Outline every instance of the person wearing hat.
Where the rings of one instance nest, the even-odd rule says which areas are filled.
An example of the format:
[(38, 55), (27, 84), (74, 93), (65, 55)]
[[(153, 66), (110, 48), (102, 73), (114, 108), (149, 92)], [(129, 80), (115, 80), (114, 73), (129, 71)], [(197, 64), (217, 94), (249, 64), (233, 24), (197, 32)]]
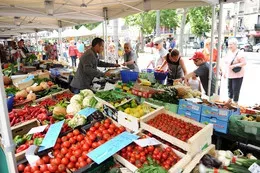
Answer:
[[(165, 48), (164, 50), (163, 43), (163, 38), (158, 37), (154, 39), (154, 45), (157, 50), (158, 50), (159, 55), (155, 55), (157, 56), (148, 64), (147, 68), (149, 68), (150, 65), (152, 65), (154, 69), (155, 68), (159, 66), (163, 66), (162, 65), (164, 61), (164, 57), (168, 54), (168, 52)], [(167, 66), (166, 65), (164, 70), (166, 71), (167, 70)]]
[[(186, 75), (181, 79), (184, 79), (186, 84), (187, 82), (188, 84), (189, 78), (194, 77), (199, 77), (204, 90), (205, 90), (206, 95), (208, 95), (208, 84), (209, 78), (210, 66), (206, 61), (203, 53), (199, 52), (195, 52), (194, 56), (191, 58), (190, 59), (191, 61), (192, 59), (194, 63), (198, 68), (194, 71)], [(216, 79), (215, 75), (212, 70), (212, 77), (211, 86), (210, 97), (215, 91), (215, 85)]]

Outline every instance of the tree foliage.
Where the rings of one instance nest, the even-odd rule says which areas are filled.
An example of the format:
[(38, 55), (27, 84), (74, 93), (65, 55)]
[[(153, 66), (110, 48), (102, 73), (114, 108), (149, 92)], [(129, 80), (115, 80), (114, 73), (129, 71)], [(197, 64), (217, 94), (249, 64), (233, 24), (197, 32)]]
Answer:
[[(150, 12), (145, 12), (132, 15), (128, 16), (125, 18), (126, 22), (127, 25), (134, 26), (140, 26), (141, 30), (144, 34), (151, 34), (154, 30), (156, 26), (156, 11), (148, 11)], [(175, 10), (161, 10), (160, 13), (160, 25), (163, 26), (170, 28), (174, 28), (178, 27), (179, 23), (179, 19)]]
[(87, 29), (91, 30), (97, 27), (101, 22), (97, 22), (95, 23), (83, 24), (75, 26), (75, 29), (79, 29), (81, 26), (85, 26)]
[(190, 22), (191, 28), (192, 33), (197, 36), (199, 37), (203, 35), (211, 30), (211, 25), (212, 13), (212, 9), (209, 5), (208, 7), (198, 7), (189, 9), (189, 11), (187, 17), (187, 22)]

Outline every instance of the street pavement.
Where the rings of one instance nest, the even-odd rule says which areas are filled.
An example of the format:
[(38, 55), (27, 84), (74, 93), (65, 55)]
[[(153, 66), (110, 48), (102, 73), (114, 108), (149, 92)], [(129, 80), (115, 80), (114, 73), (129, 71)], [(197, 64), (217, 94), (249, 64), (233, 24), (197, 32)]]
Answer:
[[(246, 71), (243, 82), (242, 87), (240, 92), (239, 105), (253, 106), (255, 103), (260, 104), (260, 53), (250, 52), (245, 52), (247, 63), (246, 67)], [(145, 48), (145, 53), (139, 53), (138, 63), (139, 69), (146, 69), (146, 68), (148, 64), (156, 55), (156, 51), (153, 51), (153, 55), (150, 48)], [(196, 50), (192, 49), (187, 49), (189, 50), (184, 50), (184, 57), (185, 62), (188, 72), (191, 72), (196, 69), (196, 67), (193, 62), (188, 59), (193, 55)], [(221, 82), (220, 96), (220, 100), (224, 101), (228, 99), (227, 84), (227, 80), (222, 77)], [(222, 58), (223, 56), (222, 61), (223, 60), (225, 56), (225, 52), (224, 52)]]

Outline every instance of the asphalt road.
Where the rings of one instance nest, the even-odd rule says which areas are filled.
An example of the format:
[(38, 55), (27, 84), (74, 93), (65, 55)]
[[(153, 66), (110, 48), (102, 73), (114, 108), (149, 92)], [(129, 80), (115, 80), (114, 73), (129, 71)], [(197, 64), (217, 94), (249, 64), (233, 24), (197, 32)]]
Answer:
[[(243, 82), (240, 94), (239, 103), (241, 105), (253, 106), (253, 105), (257, 103), (260, 104), (260, 53), (250, 52), (245, 52), (247, 63), (246, 67), (246, 71)], [(156, 57), (156, 51), (153, 51), (153, 54), (151, 54), (151, 49), (146, 47), (145, 52), (147, 53), (141, 53), (139, 54), (138, 63), (140, 69), (145, 69), (150, 61), (152, 60), (155, 55)], [(189, 73), (190, 72), (197, 68), (196, 67), (193, 63), (194, 62), (189, 60), (189, 58), (193, 55), (196, 50), (190, 49), (186, 51), (184, 51), (186, 55), (185, 58), (184, 56), (186, 66)], [(226, 100), (228, 99), (227, 84), (227, 79), (222, 78), (221, 81), (220, 99), (222, 100)], [(225, 53), (223, 53), (222, 59), (224, 59), (225, 55)]]

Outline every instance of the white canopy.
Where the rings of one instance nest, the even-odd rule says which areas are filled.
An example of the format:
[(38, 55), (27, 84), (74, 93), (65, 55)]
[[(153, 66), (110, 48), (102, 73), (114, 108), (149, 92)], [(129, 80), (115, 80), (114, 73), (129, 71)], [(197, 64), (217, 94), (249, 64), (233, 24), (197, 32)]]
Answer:
[(84, 26), (81, 26), (77, 31), (77, 36), (86, 36), (91, 34), (91, 31)]
[(11, 33), (8, 31), (18, 29), (18, 30), (25, 29), (29, 29), (33, 31), (42, 30), (56, 29), (60, 27), (72, 26), (85, 23), (100, 21), (104, 21), (104, 9), (107, 9), (107, 19), (114, 19), (136, 13), (145, 11), (161, 9), (168, 9), (201, 6), (211, 4), (217, 4), (219, 0), (89, 0), (86, 4), (81, 0), (11, 0), (0, 0), (0, 31), (1, 29), (0, 35), (16, 35), (20, 32), (13, 32)]

